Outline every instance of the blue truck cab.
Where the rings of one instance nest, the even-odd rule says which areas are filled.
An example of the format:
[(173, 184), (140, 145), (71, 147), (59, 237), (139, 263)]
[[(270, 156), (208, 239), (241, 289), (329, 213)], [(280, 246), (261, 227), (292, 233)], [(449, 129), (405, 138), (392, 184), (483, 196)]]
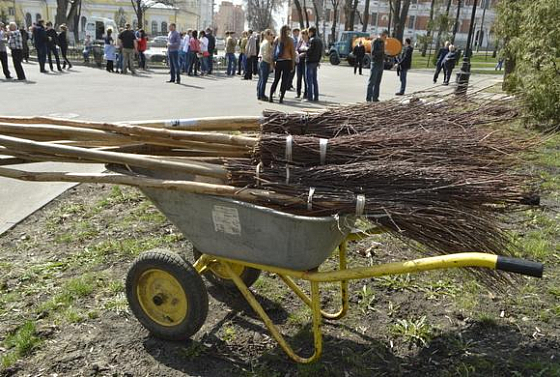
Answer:
[(370, 34), (365, 32), (349, 31), (345, 31), (340, 34), (339, 40), (333, 44), (330, 48), (328, 53), (329, 57), (329, 60), (332, 65), (336, 65), (340, 64), (341, 60), (344, 59), (352, 58), (351, 54), (352, 52), (352, 43), (354, 39), (362, 37), (366, 38), (370, 37)]

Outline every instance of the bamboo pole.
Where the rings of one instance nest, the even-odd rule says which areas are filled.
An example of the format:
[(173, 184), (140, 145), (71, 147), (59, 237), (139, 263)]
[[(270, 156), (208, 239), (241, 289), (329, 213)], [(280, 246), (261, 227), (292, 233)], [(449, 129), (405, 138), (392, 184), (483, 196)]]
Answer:
[(252, 147), (256, 144), (257, 138), (251, 137), (214, 133), (177, 131), (122, 125), (103, 125), (101, 129), (66, 126), (62, 125), (41, 125), (37, 124), (27, 125), (8, 123), (0, 123), (0, 134), (4, 134), (17, 137), (27, 135), (38, 138), (51, 137), (55, 140), (97, 140), (120, 141), (124, 144), (128, 144), (132, 141), (158, 145), (229, 151)]
[(37, 153), (62, 157), (69, 157), (77, 159), (79, 161), (83, 159), (104, 163), (111, 163), (122, 164), (152, 169), (163, 169), (192, 174), (214, 177), (222, 179), (226, 177), (226, 170), (221, 166), (196, 162), (175, 162), (155, 159), (138, 155), (87, 149), (76, 147), (36, 142), (24, 139), (5, 136), (0, 136), (0, 145), (26, 153)]
[(70, 120), (61, 118), (43, 117), (30, 117), (0, 116), (0, 122), (10, 123), (33, 124), (43, 124), (60, 125), (76, 127), (83, 127), (99, 129), (117, 125), (127, 125), (148, 127), (155, 128), (169, 128), (177, 130), (204, 131), (258, 131), (260, 128), (260, 123), (263, 117), (257, 116), (210, 117), (204, 118), (192, 118), (168, 120), (158, 120), (136, 121), (111, 123), (76, 120)]
[(37, 182), (68, 182), (91, 183), (118, 184), (123, 185), (152, 188), (175, 190), (198, 194), (213, 195), (233, 198), (250, 202), (269, 200), (281, 201), (288, 204), (297, 204), (303, 202), (298, 198), (276, 193), (272, 191), (257, 189), (242, 189), (233, 186), (212, 184), (199, 182), (157, 179), (144, 177), (131, 176), (120, 174), (112, 174), (102, 173), (94, 174), (62, 172), (31, 172), (8, 168), (0, 167), (0, 176), (26, 181)]

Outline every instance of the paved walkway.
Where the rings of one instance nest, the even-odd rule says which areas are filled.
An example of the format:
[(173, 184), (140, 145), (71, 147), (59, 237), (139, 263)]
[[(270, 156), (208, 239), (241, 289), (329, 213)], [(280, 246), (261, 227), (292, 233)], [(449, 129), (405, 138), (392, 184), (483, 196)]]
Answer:
[[(364, 76), (354, 75), (351, 67), (344, 65), (335, 67), (325, 63), (319, 68), (320, 103), (307, 103), (294, 98), (296, 92), (288, 92), (284, 104), (256, 101), (256, 79), (249, 81), (241, 80), (239, 76), (227, 77), (222, 73), (205, 77), (184, 77), (181, 85), (164, 83), (169, 78), (164, 70), (142, 73), (138, 76), (111, 74), (103, 70), (81, 66), (65, 73), (40, 74), (36, 63), (23, 64), (29, 83), (0, 80), (0, 86), (4, 95), (0, 105), (0, 114), (18, 116), (53, 116), (98, 121), (124, 121), (236, 115), (260, 115), (264, 109), (291, 111), (306, 108), (317, 108), (342, 103), (352, 103), (364, 101), (369, 70), (363, 69)], [(52, 200), (73, 185), (62, 183), (29, 183), (0, 178), (0, 234)], [(432, 72), (425, 70), (409, 71), (407, 92), (426, 90), (442, 94), (452, 92), (454, 86), (431, 85)], [(104, 169), (101, 165), (83, 165), (42, 163), (25, 166), (31, 170), (96, 172)], [(380, 100), (392, 99), (399, 86), (398, 78), (395, 71), (384, 71)], [(488, 86), (498, 81), (501, 76), (487, 75), (473, 76), (471, 83), (476, 88)]]

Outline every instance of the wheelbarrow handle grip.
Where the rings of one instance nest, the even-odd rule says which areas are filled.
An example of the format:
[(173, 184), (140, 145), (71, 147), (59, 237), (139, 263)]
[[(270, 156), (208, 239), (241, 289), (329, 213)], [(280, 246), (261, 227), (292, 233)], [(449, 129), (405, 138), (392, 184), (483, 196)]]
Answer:
[(544, 267), (543, 263), (534, 262), (521, 259), (501, 256), (497, 256), (496, 269), (535, 277), (542, 278)]

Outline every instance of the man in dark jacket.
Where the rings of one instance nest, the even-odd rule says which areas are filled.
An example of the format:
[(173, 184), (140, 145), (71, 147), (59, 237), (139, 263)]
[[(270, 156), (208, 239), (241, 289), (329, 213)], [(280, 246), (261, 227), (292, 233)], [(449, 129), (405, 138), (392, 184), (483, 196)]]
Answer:
[(213, 57), (215, 52), (216, 46), (216, 40), (214, 36), (213, 35), (213, 31), (210, 27), (206, 29), (206, 37), (208, 40), (208, 51), (209, 55), (208, 60), (208, 70), (207, 74), (211, 74), (213, 70)]
[(316, 27), (312, 26), (308, 31), (310, 40), (308, 49), (306, 55), (306, 72), (308, 101), (319, 101), (319, 90), (318, 85), (317, 72), (323, 53), (323, 44), (321, 40), (317, 35)]
[(443, 85), (448, 85), (453, 70), (456, 64), (458, 57), (454, 44), (449, 46), (449, 51), (445, 57), (444, 58), (442, 64), (444, 72), (444, 80)]
[(46, 31), (44, 27), (44, 20), (38, 20), (33, 30), (33, 40), (35, 47), (37, 51), (38, 59), (41, 73), (48, 73), (45, 69), (46, 60), (47, 52), (47, 36)]
[(385, 42), (389, 32), (385, 30), (372, 42), (372, 57), (370, 75), (368, 82), (366, 97), (366, 101), (371, 102), (379, 102), (379, 97), (380, 85), (382, 77), (384, 66), (385, 55), (384, 51), (385, 47)]
[(57, 47), (58, 43), (58, 35), (56, 31), (53, 27), (52, 22), (48, 21), (46, 24), (47, 46), (48, 60), (51, 72), (53, 69), (52, 54), (54, 54), (58, 71), (62, 71)]
[(433, 79), (433, 81), (434, 85), (437, 81), (439, 74), (444, 67), (443, 66), (443, 61), (445, 57), (449, 52), (449, 48), (450, 42), (446, 40), (444, 47), (440, 48), (437, 58), (436, 63), (436, 70)]
[(365, 56), (366, 51), (364, 46), (362, 40), (359, 40), (357, 45), (355, 46), (353, 50), (353, 54), (355, 58), (354, 71), (355, 75), (359, 67), (359, 75), (362, 75), (363, 60)]
[(401, 85), (400, 90), (395, 95), (404, 95), (406, 87), (407, 72), (411, 67), (412, 56), (413, 52), (413, 48), (411, 45), (411, 39), (406, 37), (405, 42), (405, 46), (402, 53), (400, 57), (397, 61), (398, 67), (398, 72), (400, 77)]

